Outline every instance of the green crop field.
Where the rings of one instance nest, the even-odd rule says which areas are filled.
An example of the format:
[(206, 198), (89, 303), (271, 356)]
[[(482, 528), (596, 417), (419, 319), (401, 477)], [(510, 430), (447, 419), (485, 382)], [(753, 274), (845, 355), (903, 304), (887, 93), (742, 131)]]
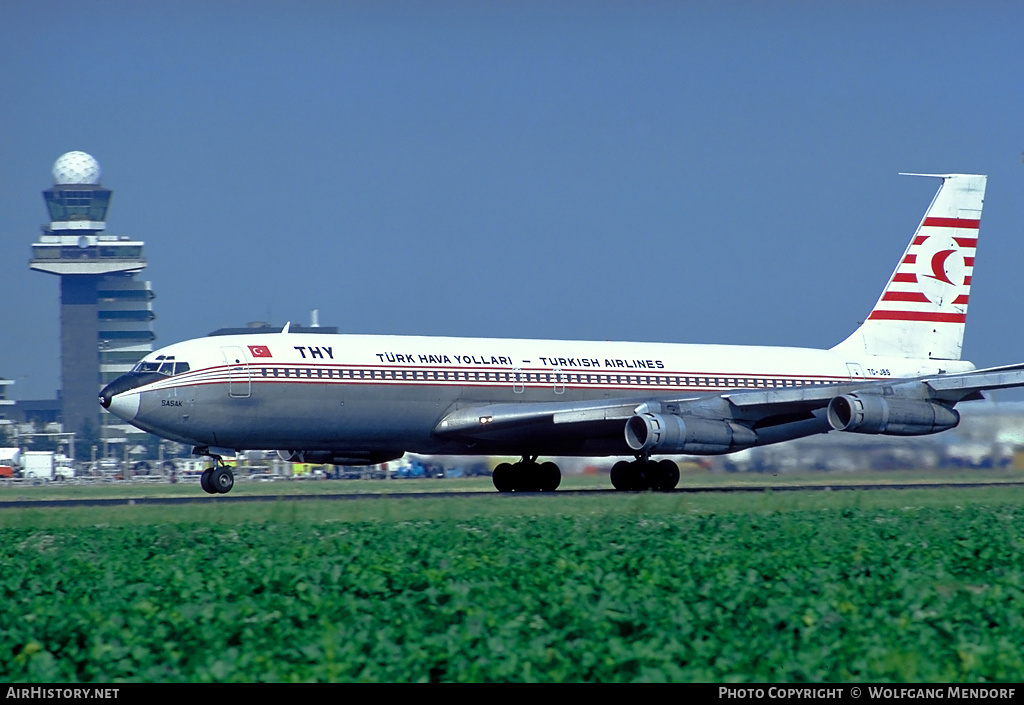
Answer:
[[(420, 499), (301, 500), (229, 504), (202, 497), (187, 505), (0, 509), (0, 595), (0, 681), (713, 681), (717, 682), (1018, 681), (1024, 678), (1024, 490), (1019, 487), (972, 490), (910, 490), (674, 495), (598, 493), (579, 496), (503, 496), (494, 493)], [(39, 496), (21, 488), (0, 492), (0, 501)], [(329, 492), (345, 491), (335, 483), (319, 483)]]

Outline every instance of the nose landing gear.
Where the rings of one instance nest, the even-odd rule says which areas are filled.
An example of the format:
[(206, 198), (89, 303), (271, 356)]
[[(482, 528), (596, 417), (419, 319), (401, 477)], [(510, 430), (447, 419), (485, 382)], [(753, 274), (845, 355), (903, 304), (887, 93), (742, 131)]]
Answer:
[(200, 484), (203, 490), (210, 494), (227, 494), (234, 486), (234, 477), (231, 469), (224, 464), (221, 456), (211, 453), (206, 448), (195, 448), (192, 455), (204, 455), (210, 457), (215, 464), (204, 470), (200, 476)]
[(203, 490), (210, 494), (225, 494), (233, 488), (234, 480), (233, 474), (231, 470), (225, 466), (221, 465), (215, 465), (204, 470), (200, 477), (200, 483)]

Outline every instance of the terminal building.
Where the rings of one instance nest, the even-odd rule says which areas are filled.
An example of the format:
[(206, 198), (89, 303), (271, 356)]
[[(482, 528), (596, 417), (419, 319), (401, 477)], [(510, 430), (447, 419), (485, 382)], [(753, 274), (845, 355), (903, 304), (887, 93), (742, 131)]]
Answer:
[(141, 240), (105, 233), (112, 191), (100, 185), (100, 165), (91, 155), (75, 151), (59, 156), (53, 167), (54, 186), (42, 192), (50, 219), (38, 241), (32, 245), (31, 269), (60, 277), (61, 378), (60, 419), (65, 431), (109, 443), (125, 443), (140, 439), (143, 434), (102, 409), (97, 401), (100, 388), (128, 370), (154, 347), (152, 299), (154, 295), (149, 282), (135, 279), (146, 266)]

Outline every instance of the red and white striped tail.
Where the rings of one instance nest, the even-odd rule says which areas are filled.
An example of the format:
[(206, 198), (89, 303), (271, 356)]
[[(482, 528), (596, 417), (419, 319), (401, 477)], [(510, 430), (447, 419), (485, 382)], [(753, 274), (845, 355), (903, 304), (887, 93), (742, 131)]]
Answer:
[(922, 359), (960, 360), (979, 228), (987, 177), (983, 175), (950, 174), (946, 175), (914, 175), (942, 178), (942, 184), (878, 301), (865, 322), (847, 340), (832, 349), (859, 353)]

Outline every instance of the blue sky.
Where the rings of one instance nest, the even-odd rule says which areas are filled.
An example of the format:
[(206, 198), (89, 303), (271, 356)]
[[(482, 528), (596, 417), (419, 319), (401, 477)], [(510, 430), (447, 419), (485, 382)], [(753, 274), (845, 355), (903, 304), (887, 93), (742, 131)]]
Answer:
[(159, 346), (254, 320), (308, 323), (310, 309), (320, 309), (320, 322), (346, 332), (828, 346), (843, 340), (871, 308), (934, 193), (937, 181), (897, 176), (900, 171), (984, 173), (990, 175), (963, 353), (980, 366), (1024, 361), (1021, 270), (1024, 263), (1024, 82), (1024, 5), (1012, 2), (670, 2), (79, 2), (0, 2), (0, 243), (4, 304), (0, 309), (0, 376), (15, 379), (12, 398), (52, 398), (59, 385), (58, 278), (28, 270), (30, 247), (47, 217), (40, 192), (52, 185), (51, 165), (64, 151), (83, 150), (100, 160), (104, 185), (114, 191), (107, 232), (145, 240)]

